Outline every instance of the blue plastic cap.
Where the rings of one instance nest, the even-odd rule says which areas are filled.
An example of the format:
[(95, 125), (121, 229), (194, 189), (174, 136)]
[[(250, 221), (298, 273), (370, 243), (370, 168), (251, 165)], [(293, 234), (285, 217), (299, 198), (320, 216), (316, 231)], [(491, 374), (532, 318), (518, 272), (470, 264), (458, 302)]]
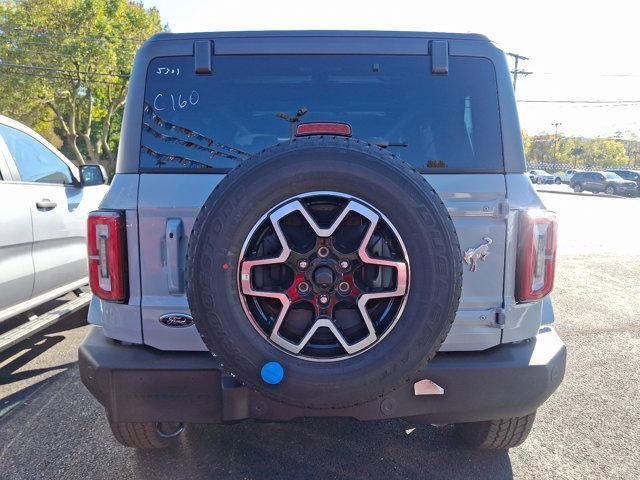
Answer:
[(284, 370), (282, 366), (277, 362), (271, 362), (265, 363), (261, 370), (261, 376), (263, 381), (268, 384), (273, 385), (279, 384), (282, 380), (284, 376)]

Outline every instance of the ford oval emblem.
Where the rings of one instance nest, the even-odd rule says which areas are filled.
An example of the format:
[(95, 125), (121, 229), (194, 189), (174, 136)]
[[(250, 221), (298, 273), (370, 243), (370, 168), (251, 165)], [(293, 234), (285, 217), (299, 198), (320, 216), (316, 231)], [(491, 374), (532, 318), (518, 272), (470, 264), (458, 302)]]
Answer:
[(170, 313), (162, 315), (158, 320), (164, 325), (175, 328), (180, 328), (187, 327), (193, 324), (193, 319), (190, 315), (182, 313)]

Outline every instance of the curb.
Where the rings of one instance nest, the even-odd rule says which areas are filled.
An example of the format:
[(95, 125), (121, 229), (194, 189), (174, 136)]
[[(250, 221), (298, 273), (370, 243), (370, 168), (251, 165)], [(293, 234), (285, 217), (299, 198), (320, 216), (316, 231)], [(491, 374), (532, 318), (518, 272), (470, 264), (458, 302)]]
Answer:
[(596, 194), (583, 192), (563, 191), (550, 190), (536, 189), (537, 192), (546, 193), (551, 193), (564, 195), (581, 196), (594, 197), (617, 198), (633, 198), (635, 197), (630, 197), (614, 195), (610, 195), (603, 193)]

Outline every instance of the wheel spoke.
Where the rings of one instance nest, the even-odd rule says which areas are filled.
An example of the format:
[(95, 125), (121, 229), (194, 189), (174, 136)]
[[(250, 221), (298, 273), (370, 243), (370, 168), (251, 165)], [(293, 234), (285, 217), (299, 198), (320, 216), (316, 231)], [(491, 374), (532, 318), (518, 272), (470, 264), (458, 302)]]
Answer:
[(281, 253), (276, 257), (261, 259), (242, 261), (240, 270), (241, 288), (243, 293), (247, 295), (268, 297), (275, 298), (270, 292), (264, 292), (253, 290), (251, 283), (251, 269), (256, 266), (281, 264), (287, 261), (291, 254), (291, 250), (286, 239), (279, 222), (282, 218), (290, 213), (285, 207), (277, 210), (270, 215), (269, 219), (279, 241), (281, 246)]
[(377, 337), (375, 328), (366, 307), (367, 302), (373, 299), (391, 298), (405, 295), (407, 288), (407, 266), (405, 262), (383, 259), (370, 256), (366, 249), (378, 224), (379, 216), (375, 215), (375, 217), (369, 217), (370, 224), (358, 250), (358, 254), (361, 261), (365, 264), (390, 267), (395, 268), (396, 272), (396, 289), (388, 291), (365, 293), (361, 294), (357, 301), (357, 306), (366, 327), (370, 334), (360, 342), (369, 342), (361, 348), (376, 341)]

